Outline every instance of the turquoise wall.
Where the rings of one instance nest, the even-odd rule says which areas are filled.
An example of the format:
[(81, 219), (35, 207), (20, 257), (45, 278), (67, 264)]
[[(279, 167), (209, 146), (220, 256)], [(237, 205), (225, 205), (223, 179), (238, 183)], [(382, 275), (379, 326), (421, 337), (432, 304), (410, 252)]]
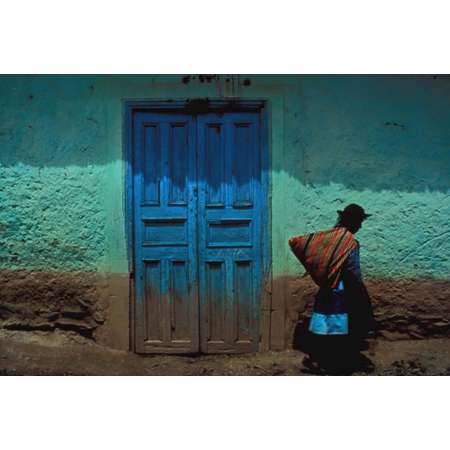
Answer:
[(79, 270), (120, 273), (128, 272), (128, 261), (125, 232), (123, 124), (122, 99), (140, 99), (235, 96), (268, 99), (270, 124), (273, 276), (299, 274), (302, 270), (285, 245), (289, 236), (332, 226), (338, 209), (351, 202), (360, 203), (375, 216), (366, 222), (358, 235), (362, 246), (362, 261), (365, 274), (376, 277), (417, 277), (448, 278), (450, 271), (450, 110), (450, 81), (448, 77), (416, 76), (224, 76), (203, 82), (197, 77), (182, 81), (182, 75), (166, 76), (0, 76), (0, 268), (70, 271)]

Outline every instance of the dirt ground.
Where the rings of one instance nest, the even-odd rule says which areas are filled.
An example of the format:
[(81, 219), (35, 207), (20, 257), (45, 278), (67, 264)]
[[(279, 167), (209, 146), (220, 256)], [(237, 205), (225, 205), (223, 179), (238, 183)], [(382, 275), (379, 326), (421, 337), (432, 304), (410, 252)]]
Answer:
[[(313, 375), (318, 374), (304, 363), (305, 354), (295, 350), (245, 355), (160, 356), (142, 356), (127, 352), (111, 350), (88, 342), (59, 342), (53, 339), (47, 341), (26, 335), (10, 337), (0, 337), (0, 375), (188, 375)], [(361, 351), (359, 356), (364, 363), (351, 371), (355, 375), (450, 375), (450, 339), (439, 339), (392, 341), (378, 339), (369, 342), (367, 350)]]

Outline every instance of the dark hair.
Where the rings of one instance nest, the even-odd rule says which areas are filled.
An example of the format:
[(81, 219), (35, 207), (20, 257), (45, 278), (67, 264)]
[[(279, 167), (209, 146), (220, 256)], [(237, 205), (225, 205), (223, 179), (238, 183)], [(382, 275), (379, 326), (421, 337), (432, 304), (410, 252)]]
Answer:
[(344, 215), (340, 213), (338, 213), (338, 218), (335, 227), (340, 227), (351, 228), (356, 225), (360, 225), (363, 221), (365, 219), (355, 217), (347, 216)]
[(370, 214), (366, 214), (363, 208), (356, 204), (350, 204), (343, 209), (345, 210), (338, 210), (338, 219), (336, 223), (335, 227), (343, 227), (352, 233), (356, 233), (361, 227), (362, 222), (368, 217), (370, 216)]
[(367, 214), (361, 206), (354, 203), (348, 205), (342, 210), (338, 210), (337, 212), (339, 216), (336, 226), (346, 226), (344, 227), (353, 226), (360, 226), (362, 222), (367, 218), (371, 216), (371, 214)]

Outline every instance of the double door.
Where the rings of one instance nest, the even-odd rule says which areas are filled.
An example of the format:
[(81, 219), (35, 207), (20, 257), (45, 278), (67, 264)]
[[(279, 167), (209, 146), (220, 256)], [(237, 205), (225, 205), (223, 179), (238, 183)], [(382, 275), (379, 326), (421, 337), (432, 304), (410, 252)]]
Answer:
[(140, 353), (233, 353), (257, 351), (259, 341), (259, 316), (263, 279), (262, 258), (263, 238), (260, 126), (258, 113), (243, 112), (206, 113), (193, 115), (168, 112), (153, 112), (142, 110), (134, 112), (132, 117), (134, 265), (135, 274), (134, 321), (135, 350)]

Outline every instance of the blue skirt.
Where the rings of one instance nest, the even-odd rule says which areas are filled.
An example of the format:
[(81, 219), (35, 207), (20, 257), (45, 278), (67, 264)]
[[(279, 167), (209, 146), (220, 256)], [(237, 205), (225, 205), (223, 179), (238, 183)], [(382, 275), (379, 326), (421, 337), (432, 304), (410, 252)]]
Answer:
[(345, 296), (344, 282), (341, 280), (335, 289), (320, 289), (316, 297), (313, 312), (310, 323), (309, 329), (312, 333), (322, 335), (347, 335), (349, 332), (349, 322), (348, 307)]

